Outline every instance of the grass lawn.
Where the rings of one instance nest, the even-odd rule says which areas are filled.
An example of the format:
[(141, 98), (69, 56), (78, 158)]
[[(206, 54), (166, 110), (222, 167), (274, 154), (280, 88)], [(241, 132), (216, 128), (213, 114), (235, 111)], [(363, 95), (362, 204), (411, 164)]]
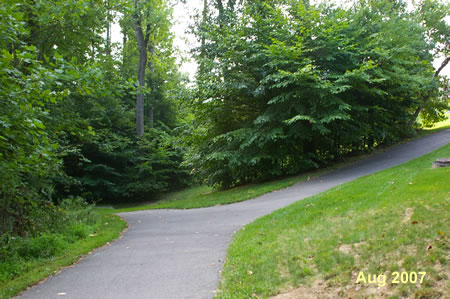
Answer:
[[(257, 220), (241, 229), (235, 236), (228, 250), (217, 298), (264, 298), (284, 293), (276, 298), (365, 298), (373, 296), (420, 298), (443, 298), (449, 294), (449, 278), (450, 168), (431, 169), (431, 162), (440, 157), (450, 157), (450, 144), (427, 155), (399, 166), (376, 173), (336, 187), (318, 195), (305, 199)], [(377, 283), (369, 283), (368, 275), (377, 275)], [(400, 273), (397, 284), (395, 271)], [(426, 272), (420, 284), (421, 272)]]
[(97, 231), (86, 238), (82, 239), (70, 244), (65, 248), (50, 258), (32, 259), (21, 262), (15, 261), (17, 265), (21, 268), (21, 272), (12, 279), (5, 281), (0, 281), (0, 298), (9, 298), (16, 295), (20, 292), (46, 278), (56, 273), (62, 268), (77, 262), (80, 258), (96, 248), (102, 246), (119, 237), (121, 233), (127, 226), (126, 222), (119, 217), (114, 215), (102, 215), (97, 227)]

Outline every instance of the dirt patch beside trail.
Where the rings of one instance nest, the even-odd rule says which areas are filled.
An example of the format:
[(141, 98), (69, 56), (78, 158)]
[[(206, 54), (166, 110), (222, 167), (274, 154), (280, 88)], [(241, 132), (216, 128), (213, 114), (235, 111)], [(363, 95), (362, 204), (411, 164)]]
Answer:
[(403, 224), (405, 224), (409, 222), (414, 212), (414, 209), (410, 208), (407, 208), (405, 211), (405, 216), (402, 221)]
[(316, 299), (353, 298), (364, 298), (368, 297), (373, 298), (387, 298), (393, 294), (391, 289), (381, 288), (373, 286), (350, 285), (342, 287), (329, 287), (323, 280), (314, 281), (311, 286), (302, 286), (281, 294), (271, 297), (271, 299)]

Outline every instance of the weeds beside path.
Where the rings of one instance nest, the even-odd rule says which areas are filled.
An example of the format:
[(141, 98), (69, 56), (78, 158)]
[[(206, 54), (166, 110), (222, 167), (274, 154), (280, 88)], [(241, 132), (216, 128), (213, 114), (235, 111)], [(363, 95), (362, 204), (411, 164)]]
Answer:
[[(79, 261), (81, 257), (87, 254), (94, 249), (103, 246), (109, 242), (119, 237), (121, 233), (127, 226), (126, 222), (118, 216), (112, 215), (100, 215), (96, 223), (89, 227), (90, 231), (86, 232), (78, 230), (61, 234), (46, 234), (44, 238), (38, 237), (33, 239), (25, 240), (23, 245), (18, 245), (10, 250), (18, 249), (18, 254), (10, 253), (12, 258), (0, 267), (0, 298), (8, 298), (16, 295), (20, 292), (37, 283), (57, 273), (63, 268), (71, 265)], [(74, 236), (77, 240), (73, 240)]]

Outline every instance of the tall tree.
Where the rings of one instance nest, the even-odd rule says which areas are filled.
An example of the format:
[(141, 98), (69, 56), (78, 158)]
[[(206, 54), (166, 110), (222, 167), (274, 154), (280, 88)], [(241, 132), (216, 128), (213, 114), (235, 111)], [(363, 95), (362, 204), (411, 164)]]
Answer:
[(140, 88), (138, 91), (136, 98), (136, 129), (138, 137), (144, 135), (144, 93), (143, 89), (145, 86), (145, 73), (147, 64), (148, 54), (148, 49), (151, 30), (151, 24), (147, 22), (144, 32), (143, 19), (143, 12), (142, 1), (134, 0), (134, 7), (135, 9), (133, 15), (133, 24), (136, 34), (138, 45), (139, 54), (138, 71), (137, 75)]
[(426, 34), (429, 41), (434, 47), (432, 52), (435, 59), (442, 58), (442, 62), (434, 72), (430, 86), (420, 100), (409, 124), (413, 126), (417, 119), (417, 118), (426, 106), (433, 95), (438, 95), (437, 91), (439, 87), (440, 75), (441, 71), (450, 63), (450, 27), (444, 18), (447, 18), (450, 13), (450, 4), (434, 0), (423, 0), (418, 3), (417, 14), (418, 19), (424, 26), (426, 30)]
[[(146, 84), (147, 78), (146, 73), (147, 68), (152, 73), (154, 68), (152, 62), (155, 58), (156, 53), (158, 49), (165, 48), (172, 40), (170, 35), (171, 17), (171, 10), (168, 5), (166, 0), (133, 0), (132, 4), (129, 8), (129, 16), (134, 29), (137, 43), (137, 48), (139, 55), (137, 71), (137, 75), (139, 87), (136, 97), (136, 131), (138, 136), (142, 136), (144, 132), (145, 102), (144, 102), (145, 94), (148, 94), (150, 85)], [(152, 120), (153, 110), (150, 104), (147, 115), (150, 121), (150, 126), (152, 126)], [(127, 15), (123, 16), (126, 20)]]

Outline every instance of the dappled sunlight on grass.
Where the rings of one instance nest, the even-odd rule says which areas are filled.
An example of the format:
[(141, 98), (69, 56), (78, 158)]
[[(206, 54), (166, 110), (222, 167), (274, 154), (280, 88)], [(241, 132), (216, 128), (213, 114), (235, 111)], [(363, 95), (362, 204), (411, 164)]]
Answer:
[(443, 121), (436, 123), (433, 127), (429, 128), (424, 128), (424, 130), (437, 130), (446, 129), (450, 128), (450, 114), (447, 114), (447, 119)]

